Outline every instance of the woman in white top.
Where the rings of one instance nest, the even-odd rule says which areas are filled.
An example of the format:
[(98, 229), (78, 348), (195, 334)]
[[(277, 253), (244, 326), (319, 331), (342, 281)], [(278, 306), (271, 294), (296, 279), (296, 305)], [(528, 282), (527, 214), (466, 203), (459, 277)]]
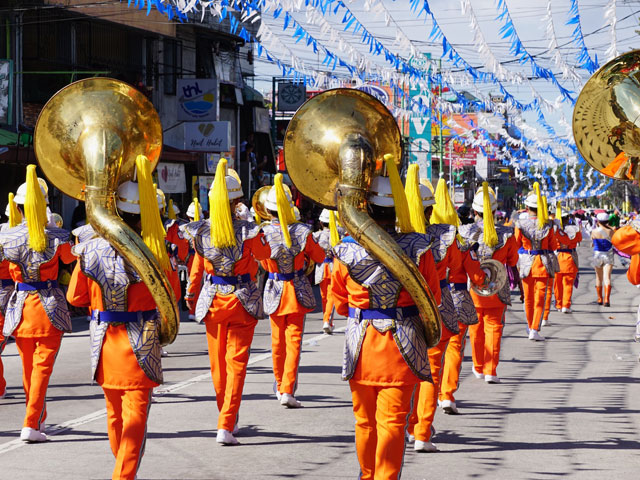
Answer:
[[(611, 241), (614, 232), (613, 228), (609, 226), (609, 215), (606, 213), (599, 213), (596, 218), (597, 224), (591, 233), (594, 251), (593, 262), (596, 274), (596, 289), (598, 297), (598, 304), (606, 307), (610, 307), (611, 281), (611, 275), (614, 263), (614, 250)], [(604, 300), (603, 297), (603, 284), (604, 286)]]

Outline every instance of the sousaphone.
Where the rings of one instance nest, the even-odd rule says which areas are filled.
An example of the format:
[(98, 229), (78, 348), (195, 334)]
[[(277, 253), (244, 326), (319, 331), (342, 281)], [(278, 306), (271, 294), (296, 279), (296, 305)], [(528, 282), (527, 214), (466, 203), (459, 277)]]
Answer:
[(148, 99), (141, 93), (126, 83), (108, 78), (91, 78), (72, 83), (55, 94), (47, 103), (38, 118), (34, 134), (34, 148), (40, 166), (48, 180), (65, 194), (86, 203), (87, 220), (98, 234), (107, 240), (131, 265), (147, 286), (156, 304), (161, 318), (158, 335), (162, 345), (172, 343), (177, 335), (179, 323), (178, 307), (169, 280), (153, 254), (138, 235), (121, 220), (116, 211), (115, 195), (118, 185), (134, 177), (136, 156), (143, 154), (148, 158), (153, 170), (159, 159), (162, 146), (162, 126), (157, 113)]
[(290, 122), (285, 135), (284, 146), (285, 163), (292, 182), (302, 194), (326, 208), (338, 210), (342, 224), (354, 239), (389, 269), (412, 297), (418, 308), (423, 323), (428, 347), (436, 346), (440, 338), (440, 315), (434, 298), (425, 280), (415, 264), (398, 245), (367, 213), (367, 195), (372, 179), (382, 172), (384, 154), (391, 154), (398, 164), (402, 158), (399, 127), (392, 115), (381, 102), (370, 95), (356, 89), (332, 89), (316, 95), (300, 107)]
[(487, 281), (483, 286), (478, 286), (472, 282), (470, 287), (479, 295), (485, 297), (492, 296), (496, 294), (503, 288), (507, 281), (507, 273), (504, 265), (500, 262), (494, 259), (487, 259), (480, 263), (481, 268), (487, 272)]
[(587, 82), (578, 96), (573, 113), (573, 132), (577, 148), (585, 160), (595, 169), (601, 173), (617, 180), (640, 180), (640, 50), (635, 50), (618, 56), (601, 67)]

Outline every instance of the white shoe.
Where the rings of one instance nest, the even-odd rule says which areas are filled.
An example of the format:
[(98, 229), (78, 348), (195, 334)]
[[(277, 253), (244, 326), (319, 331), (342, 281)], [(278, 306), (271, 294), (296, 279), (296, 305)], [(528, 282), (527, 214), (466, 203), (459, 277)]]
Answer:
[(277, 389), (277, 383), (278, 382), (274, 381), (273, 386), (273, 391), (276, 396), (277, 400), (280, 401), (281, 399), (281, 394)]
[(281, 394), (280, 404), (289, 408), (298, 408), (302, 407), (302, 405), (293, 395), (286, 393), (282, 393), (284, 394)]
[(414, 446), (414, 450), (420, 452), (437, 452), (439, 451), (437, 447), (430, 441), (424, 442), (419, 440), (415, 440)]
[(562, 313), (567, 314), (571, 314), (572, 312), (572, 311), (570, 307), (563, 307), (562, 309)]
[(161, 357), (168, 357), (169, 355), (169, 354), (166, 350), (162, 349), (161, 352)]
[(406, 432), (406, 439), (407, 443), (414, 443), (415, 441), (415, 436)]
[(459, 413), (457, 408), (456, 405), (455, 401), (447, 400), (442, 400), (440, 403), (444, 413), (449, 414), (454, 414), (454, 415)]
[(484, 374), (476, 371), (475, 367), (472, 367), (472, 371), (474, 375), (477, 379), (484, 379)]
[(35, 429), (27, 427), (23, 427), (21, 431), (20, 438), (23, 441), (31, 443), (40, 442), (47, 442), (47, 435)]
[(228, 431), (220, 428), (217, 432), (216, 442), (225, 445), (235, 445), (239, 444), (238, 440), (234, 437), (232, 433)]
[(538, 341), (544, 341), (545, 339), (537, 330), (531, 329), (529, 332), (529, 340)]
[(489, 375), (485, 375), (485, 382), (488, 384), (499, 384), (500, 382), (500, 380), (498, 376)]
[(549, 321), (547, 320), (542, 320), (541, 325), (544, 326), (549, 326), (551, 325)]
[(324, 322), (323, 325), (323, 330), (325, 334), (331, 335), (333, 331), (333, 327), (328, 323), (330, 322)]

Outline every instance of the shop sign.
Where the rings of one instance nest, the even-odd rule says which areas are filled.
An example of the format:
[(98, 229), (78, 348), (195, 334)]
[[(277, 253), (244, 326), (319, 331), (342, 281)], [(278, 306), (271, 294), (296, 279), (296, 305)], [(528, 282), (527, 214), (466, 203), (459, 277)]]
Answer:
[(229, 151), (230, 139), (230, 122), (225, 121), (219, 122), (189, 122), (184, 124), (184, 150), (190, 151), (213, 152), (225, 152)]
[(197, 120), (213, 121), (217, 120), (217, 92), (218, 84), (216, 79), (178, 79), (177, 83), (178, 113), (178, 121), (199, 121)]
[(186, 193), (186, 182), (184, 164), (179, 164), (159, 162), (157, 167), (158, 177), (158, 185), (161, 190), (166, 193)]

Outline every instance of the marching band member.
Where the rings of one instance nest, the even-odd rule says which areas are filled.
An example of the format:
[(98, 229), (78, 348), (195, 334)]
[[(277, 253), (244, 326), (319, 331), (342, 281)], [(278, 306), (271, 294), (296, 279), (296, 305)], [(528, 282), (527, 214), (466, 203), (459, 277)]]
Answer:
[[(591, 238), (593, 242), (594, 253), (593, 258), (594, 267), (596, 274), (596, 290), (598, 298), (598, 304), (606, 307), (610, 307), (611, 283), (611, 276), (613, 267), (615, 262), (613, 246), (611, 240), (615, 230), (609, 226), (609, 215), (605, 213), (598, 213), (596, 217), (597, 226), (591, 233)], [(602, 296), (604, 284), (604, 298)]]
[(302, 223), (295, 222), (291, 197), (284, 189), (281, 174), (276, 174), (274, 181), (274, 185), (269, 191), (265, 205), (268, 212), (273, 218), (271, 222), (264, 224), (262, 228), (271, 250), (270, 257), (262, 262), (263, 267), (269, 272), (264, 291), (264, 311), (270, 316), (272, 335), (272, 356), (275, 379), (275, 393), (281, 404), (290, 408), (297, 408), (302, 405), (294, 396), (297, 384), (297, 377), (305, 315), (315, 308), (315, 300), (309, 280), (304, 269), (308, 258), (319, 264), (325, 259), (325, 251), (315, 242), (310, 228)]
[[(556, 279), (554, 275), (547, 284), (547, 287), (545, 293), (545, 303), (543, 313), (543, 318), (540, 326), (550, 326), (549, 318), (551, 307), (552, 299), (554, 295), (556, 284)], [(558, 246), (557, 238), (558, 224), (555, 220), (555, 212), (551, 212), (548, 208), (547, 198), (543, 194), (542, 198), (545, 215), (545, 221), (550, 222), (554, 233), (554, 238), (550, 245), (552, 245), (551, 252), (555, 257), (557, 254), (556, 250)]]
[(561, 207), (558, 201), (556, 218), (558, 222), (558, 229), (556, 233), (557, 251), (558, 264), (560, 270), (556, 273), (555, 282), (555, 288), (556, 308), (566, 314), (571, 313), (572, 297), (574, 285), (579, 269), (579, 262), (576, 247), (582, 240), (582, 233), (577, 225), (569, 224), (569, 212)]
[[(442, 305), (440, 311), (443, 324), (442, 335), (439, 343), (428, 350), (428, 354), (433, 382), (421, 382), (417, 406), (417, 422), (413, 430), (413, 434), (415, 438), (414, 451), (433, 452), (438, 450), (432, 441), (432, 427), (437, 407), (446, 352), (450, 339), (460, 333), (459, 313), (456, 307), (449, 284), (451, 280), (465, 284), (468, 275), (474, 283), (481, 285), (485, 280), (485, 274), (480, 268), (478, 262), (469, 255), (468, 249), (461, 250), (455, 235), (458, 217), (451, 201), (444, 179), (440, 179), (436, 188), (436, 205), (431, 216), (431, 228), (435, 225), (450, 225), (453, 230), (453, 241), (447, 255), (448, 259), (449, 279), (445, 275), (439, 277), (442, 294)], [(457, 411), (454, 402), (447, 405), (453, 414)], [(474, 321), (472, 314), (467, 316), (466, 321)], [(447, 295), (452, 303), (445, 302)]]
[(616, 230), (611, 239), (612, 245), (621, 252), (631, 255), (631, 262), (627, 272), (627, 279), (634, 285), (640, 285), (640, 219), (634, 219), (629, 221), (626, 225)]
[[(4, 377), (4, 370), (1, 356), (9, 337), (3, 336), (3, 331), (6, 309), (9, 299), (13, 293), (15, 285), (12, 279), (10, 271), (10, 264), (7, 259), (0, 261), (0, 399), (4, 397), (6, 393), (6, 381)], [(4, 214), (8, 217), (8, 222), (0, 225), (0, 233), (15, 227), (22, 223), (22, 216), (14, 201), (14, 193), (9, 193), (7, 206)]]
[[(383, 265), (350, 237), (345, 237), (334, 249), (334, 265), (331, 290), (337, 312), (348, 317), (348, 322), (342, 378), (349, 381), (356, 421), (356, 448), (361, 470), (360, 479), (396, 479), (400, 477), (404, 453), (404, 433), (416, 384), (430, 382), (429, 364), (426, 356), (420, 353), (426, 349), (420, 318), (414, 302), (408, 293)], [(399, 177), (400, 187), (392, 188), (393, 182), (387, 177), (374, 177), (370, 188), (368, 207), (371, 218), (390, 235), (417, 265), (434, 295), (436, 303), (440, 303), (438, 277), (427, 237), (416, 233), (397, 234), (395, 228), (397, 216), (403, 231), (412, 231), (406, 205), (403, 210), (394, 206), (405, 200)], [(394, 166), (387, 168), (390, 175), (398, 175)]]
[(0, 234), (1, 259), (10, 262), (9, 272), (16, 285), (7, 305), (3, 333), (5, 337), (13, 335), (23, 363), (23, 383), (26, 399), (26, 414), (20, 438), (28, 442), (43, 442), (48, 439), (45, 433), (46, 405), (46, 392), (63, 334), (71, 331), (71, 321), (63, 293), (57, 283), (59, 261), (70, 263), (76, 259), (71, 252), (70, 234), (66, 230), (45, 227), (48, 221), (46, 214), (47, 194), (46, 182), (37, 178), (35, 165), (27, 165), (27, 182), (20, 186), (15, 197), (15, 203), (23, 205), (26, 222)]
[[(186, 292), (192, 292), (193, 296), (188, 303), (192, 306), (189, 307), (189, 320), (196, 321), (195, 310), (198, 300), (198, 296), (202, 286), (198, 285), (192, 288), (190, 281), (190, 273), (192, 270), (195, 254), (195, 250), (192, 244), (188, 240), (188, 234), (187, 239), (189, 246), (188, 255), (186, 260), (187, 276)], [(204, 219), (203, 210), (196, 196), (189, 206), (186, 213), (188, 219), (188, 223), (197, 222)], [(180, 233), (184, 238), (184, 224), (180, 227)]]
[(334, 326), (333, 323), (333, 314), (334, 306), (332, 297), (330, 293), (331, 274), (333, 259), (332, 248), (341, 240), (336, 225), (335, 212), (327, 209), (323, 209), (318, 220), (323, 224), (323, 229), (314, 233), (314, 238), (319, 245), (325, 250), (326, 256), (322, 264), (316, 265), (315, 272), (315, 283), (319, 285), (321, 294), (323, 313), (323, 331), (327, 334), (332, 334)]
[[(483, 378), (488, 383), (499, 383), (497, 372), (504, 321), (507, 305), (511, 305), (508, 281), (501, 290), (494, 295), (488, 297), (479, 295), (472, 289), (470, 293), (477, 316), (478, 322), (469, 326), (473, 363), (473, 373), (478, 378)], [(472, 208), (476, 214), (476, 223), (460, 226), (459, 231), (466, 245), (476, 245), (475, 254), (480, 262), (492, 258), (503, 264), (515, 266), (518, 260), (517, 246), (512, 228), (496, 225), (492, 219), (498, 205), (494, 194), (484, 181), (482, 189), (477, 192), (473, 201)], [(458, 387), (459, 374), (464, 352), (464, 337), (461, 342), (458, 335), (451, 339), (447, 350), (441, 390), (441, 404), (445, 410), (450, 401), (449, 408), (456, 412), (454, 394)]]
[(196, 320), (205, 322), (211, 370), (219, 412), (216, 441), (224, 445), (239, 444), (234, 435), (237, 431), (237, 422), (253, 334), (259, 318), (263, 318), (262, 298), (255, 282), (258, 261), (268, 259), (271, 251), (258, 226), (251, 222), (232, 218), (232, 212), (243, 196), (242, 186), (232, 175), (225, 175), (227, 160), (221, 158), (209, 194), (210, 208), (217, 213), (208, 219), (185, 225), (184, 230), (192, 240), (196, 253), (186, 297), (190, 308), (204, 277), (204, 285), (199, 293), (196, 309)]
[[(162, 383), (161, 350), (157, 332), (159, 321), (155, 303), (147, 286), (107, 240), (98, 237), (76, 245), (73, 250), (79, 257), (67, 294), (67, 299), (72, 305), (91, 308), (91, 358), (93, 379), (103, 388), (107, 409), (107, 421), (110, 446), (116, 461), (112, 479), (134, 479), (144, 453), (147, 421), (153, 388)], [(167, 275), (177, 300), (181, 294), (176, 272), (171, 266), (164, 243), (164, 233), (149, 169), (149, 162), (142, 154), (136, 161), (138, 183), (128, 182), (121, 184), (116, 193), (116, 206), (124, 222), (143, 238)]]
[(554, 233), (551, 222), (546, 221), (546, 214), (538, 182), (534, 182), (534, 192), (525, 198), (525, 204), (528, 208), (528, 217), (521, 216), (516, 223), (515, 234), (516, 242), (521, 246), (518, 251), (519, 255), (518, 267), (523, 286), (525, 312), (529, 331), (528, 340), (545, 341), (544, 337), (539, 333), (544, 313), (547, 292), (550, 281), (558, 270), (557, 259), (553, 253)]

